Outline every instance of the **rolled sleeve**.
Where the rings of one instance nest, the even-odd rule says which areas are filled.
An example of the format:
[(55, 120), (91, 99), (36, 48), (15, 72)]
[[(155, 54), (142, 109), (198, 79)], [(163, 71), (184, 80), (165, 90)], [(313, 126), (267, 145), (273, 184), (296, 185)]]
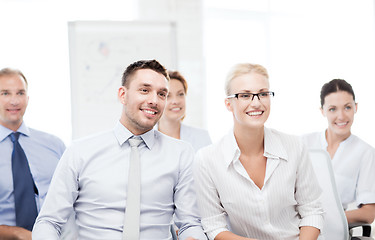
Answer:
[(322, 230), (324, 223), (324, 212), (321, 199), (322, 195), (322, 191), (317, 180), (311, 163), (306, 150), (302, 146), (301, 160), (297, 172), (296, 187), (296, 191), (295, 196), (298, 203), (297, 209), (301, 217), (301, 220), (299, 226), (311, 226)]
[(210, 177), (210, 173), (209, 169), (203, 164), (206, 162), (204, 157), (201, 151), (196, 154), (194, 168), (194, 177), (196, 182), (197, 196), (199, 209), (202, 217), (202, 224), (205, 232), (210, 239), (214, 239), (219, 233), (225, 231), (229, 231), (227, 227), (226, 216), (225, 210), (221, 204), (220, 198), (217, 192), (215, 185), (213, 181)]
[(179, 181), (175, 189), (175, 204), (176, 208), (175, 213), (175, 223), (179, 229), (179, 239), (186, 239), (187, 237), (191, 237), (202, 240), (208, 239), (207, 238), (203, 231), (199, 217), (195, 191), (194, 186), (193, 172), (192, 169), (194, 151), (189, 144), (189, 148), (185, 151), (181, 157), (181, 163), (180, 170)]

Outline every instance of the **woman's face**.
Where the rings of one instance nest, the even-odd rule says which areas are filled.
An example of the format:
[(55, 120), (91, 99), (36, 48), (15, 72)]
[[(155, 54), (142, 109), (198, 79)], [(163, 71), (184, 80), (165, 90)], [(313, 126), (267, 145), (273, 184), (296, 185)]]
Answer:
[[(257, 99), (259, 98), (256, 96), (252, 98), (246, 100), (239, 98), (227, 98), (225, 101), (227, 109), (232, 112), (234, 119), (234, 125), (236, 126), (256, 128), (263, 127), (270, 114), (271, 100), (271, 96), (264, 98)], [(249, 73), (237, 77), (233, 79), (230, 84), (230, 88), (231, 94), (244, 93), (251, 93), (255, 94), (269, 91), (269, 83), (268, 79), (264, 76), (257, 73)]]
[(163, 117), (169, 120), (177, 121), (181, 121), (181, 120), (185, 115), (186, 108), (185, 105), (185, 98), (186, 94), (182, 83), (178, 80), (174, 79), (170, 79), (169, 84), (169, 93), (167, 99), (167, 104), (164, 112)]
[(328, 94), (324, 99), (325, 101), (323, 106), (321, 109), (322, 114), (327, 118), (328, 124), (328, 131), (338, 136), (344, 137), (348, 137), (351, 132), (351, 127), (353, 123), (354, 119), (354, 115), (357, 110), (357, 105), (354, 100), (352, 95), (345, 91), (339, 91), (332, 93)]

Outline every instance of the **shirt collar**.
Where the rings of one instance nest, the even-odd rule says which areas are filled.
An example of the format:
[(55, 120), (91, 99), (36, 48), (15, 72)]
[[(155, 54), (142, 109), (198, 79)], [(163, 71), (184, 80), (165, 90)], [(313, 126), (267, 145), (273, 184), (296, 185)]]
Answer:
[[(127, 140), (133, 136), (134, 136), (134, 134), (130, 132), (127, 128), (118, 121), (114, 129), (114, 133), (118, 141), (119, 145), (123, 145)], [(151, 149), (154, 144), (155, 140), (155, 131), (156, 130), (152, 129), (147, 132), (141, 135), (139, 135), (142, 139), (147, 147), (150, 149)]]
[[(286, 151), (281, 140), (277, 135), (273, 133), (271, 129), (264, 128), (265, 145), (264, 156), (266, 157), (279, 159), (288, 160), (288, 156)], [(234, 161), (239, 158), (240, 154), (241, 153), (236, 141), (233, 130), (227, 134), (225, 138), (222, 146), (229, 150), (224, 151), (223, 157), (227, 167)]]
[(223, 151), (223, 155), (225, 163), (227, 167), (234, 161), (239, 158), (241, 152), (238, 146), (235, 138), (233, 128), (226, 136), (224, 139), (223, 144), (223, 149), (227, 149), (227, 151)]
[(272, 129), (269, 129), (265, 127), (264, 129), (265, 145), (265, 151), (264, 156), (272, 158), (282, 159), (287, 161), (288, 159), (288, 155), (284, 147), (284, 145), (278, 134), (275, 134)]
[[(324, 149), (327, 149), (328, 145), (328, 143), (326, 138), (326, 134), (327, 128), (326, 130), (322, 132), (320, 137), (321, 143)], [(353, 134), (349, 134), (351, 135), (346, 139), (340, 143), (340, 145), (344, 145), (350, 142), (351, 141), (353, 141), (350, 139), (353, 139)]]
[[(1, 125), (0, 126), (0, 142), (4, 140), (6, 138), (13, 132), (12, 130), (5, 127)], [(23, 121), (17, 132), (19, 132), (26, 136), (30, 136), (30, 131), (29, 129)]]

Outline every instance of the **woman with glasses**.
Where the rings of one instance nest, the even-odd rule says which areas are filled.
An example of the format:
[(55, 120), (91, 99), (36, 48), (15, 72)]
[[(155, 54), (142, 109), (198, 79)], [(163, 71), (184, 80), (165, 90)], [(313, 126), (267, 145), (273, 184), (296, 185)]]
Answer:
[(187, 82), (183, 76), (177, 71), (167, 71), (170, 77), (169, 86), (169, 91), (167, 99), (167, 104), (165, 109), (163, 115), (156, 126), (159, 131), (167, 135), (190, 143), (196, 152), (200, 148), (211, 144), (211, 139), (207, 131), (203, 129), (193, 127), (182, 123), (183, 118), (184, 120), (186, 109), (186, 96), (188, 87)]
[(270, 89), (267, 70), (262, 65), (245, 63), (235, 65), (227, 76), (225, 106), (233, 114), (233, 129), (218, 142), (198, 151), (196, 156), (195, 169), (198, 203), (202, 219), (202, 224), (206, 233), (210, 239), (262, 239), (277, 240), (317, 239), (323, 224), (323, 211), (319, 200), (321, 192), (310, 162), (302, 144), (297, 137), (288, 135), (264, 126), (271, 109), (271, 98), (275, 95)]
[(355, 202), (359, 209), (345, 211), (348, 223), (358, 222), (373, 223), (375, 216), (375, 155), (374, 148), (356, 136), (351, 133), (351, 128), (358, 105), (355, 101), (355, 95), (351, 85), (344, 80), (340, 79), (335, 79), (323, 85), (320, 95), (322, 115), (327, 118), (328, 124), (327, 129), (321, 132), (311, 133), (303, 136), (303, 140), (310, 149), (322, 149), (328, 152), (331, 158), (337, 187), (344, 209), (347, 209), (348, 205)]

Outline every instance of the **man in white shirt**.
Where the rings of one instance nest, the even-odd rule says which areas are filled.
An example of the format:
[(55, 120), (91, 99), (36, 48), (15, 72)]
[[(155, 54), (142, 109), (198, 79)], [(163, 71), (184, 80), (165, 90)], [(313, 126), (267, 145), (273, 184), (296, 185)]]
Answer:
[(127, 208), (128, 192), (128, 175), (130, 150), (129, 139), (138, 135), (143, 141), (138, 148), (140, 157), (141, 175), (140, 214), (140, 239), (171, 239), (170, 226), (173, 214), (175, 222), (179, 229), (179, 239), (206, 239), (198, 218), (192, 173), (193, 149), (189, 144), (168, 137), (153, 129), (163, 112), (168, 92), (168, 75), (164, 67), (155, 60), (136, 62), (128, 66), (123, 75), (122, 84), (118, 92), (118, 99), (123, 105), (122, 114), (119, 122), (112, 131), (99, 134), (95, 136), (76, 141), (64, 154), (57, 168), (51, 184), (50, 190), (33, 230), (33, 239), (58, 239), (61, 228), (73, 210), (76, 215), (76, 220), (79, 230), (78, 235), (80, 239), (122, 239), (123, 230), (127, 231), (127, 225), (124, 221)]

